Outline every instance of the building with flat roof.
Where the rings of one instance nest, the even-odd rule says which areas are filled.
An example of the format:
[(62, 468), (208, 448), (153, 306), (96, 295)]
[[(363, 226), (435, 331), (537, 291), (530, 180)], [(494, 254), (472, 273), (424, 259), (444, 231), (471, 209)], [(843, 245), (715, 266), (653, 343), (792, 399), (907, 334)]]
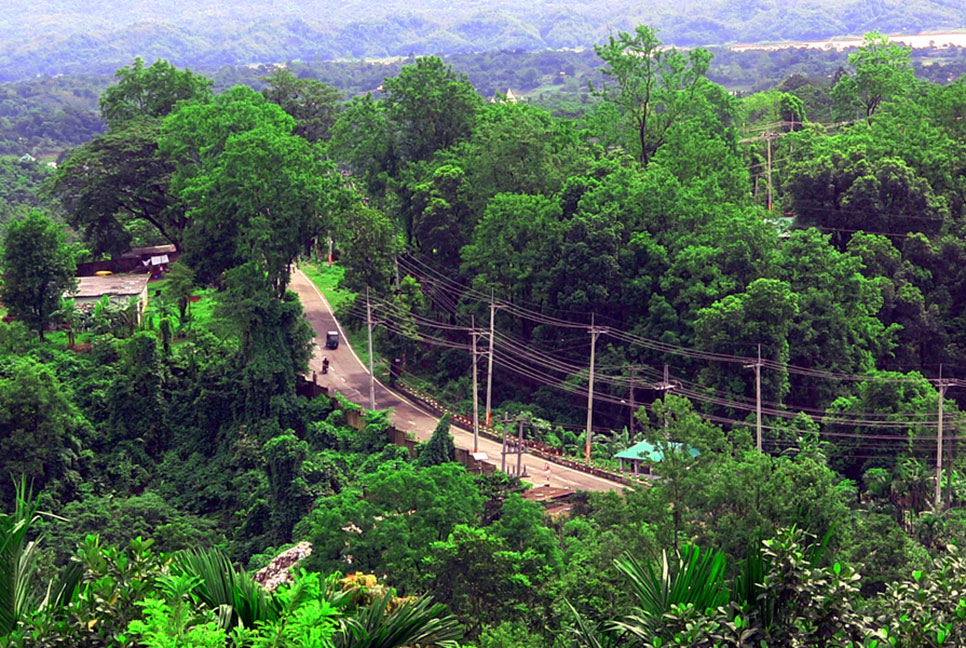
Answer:
[(118, 274), (118, 275), (78, 277), (78, 287), (73, 293), (64, 295), (68, 298), (73, 298), (77, 306), (84, 309), (91, 308), (105, 296), (118, 305), (126, 306), (132, 298), (136, 298), (138, 305), (138, 323), (146, 310), (148, 299), (148, 286), (149, 274)]

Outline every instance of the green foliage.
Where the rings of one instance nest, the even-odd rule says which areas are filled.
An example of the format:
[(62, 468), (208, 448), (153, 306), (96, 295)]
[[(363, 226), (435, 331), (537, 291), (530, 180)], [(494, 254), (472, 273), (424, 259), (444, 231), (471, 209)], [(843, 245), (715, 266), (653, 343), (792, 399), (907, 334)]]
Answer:
[(203, 550), (195, 548), (180, 552), (174, 556), (174, 563), (182, 572), (181, 579), (197, 580), (190, 589), (196, 598), (212, 612), (218, 614), (218, 624), (224, 631), (238, 627), (251, 628), (276, 621), (280, 613), (280, 601), (276, 600), (263, 588), (252, 580), (250, 576), (238, 571), (221, 551), (214, 549)]
[(215, 521), (181, 510), (155, 492), (146, 492), (142, 494), (125, 497), (98, 496), (85, 493), (85, 497), (66, 503), (57, 512), (67, 521), (43, 522), (45, 545), (57, 564), (65, 564), (86, 537), (96, 535), (107, 545), (126, 546), (137, 537), (151, 537), (157, 550), (168, 553), (200, 545), (208, 545), (218, 541), (220, 537)]
[(832, 98), (837, 102), (842, 113), (850, 116), (852, 107), (857, 107), (864, 112), (864, 116), (870, 119), (884, 101), (904, 98), (913, 86), (914, 78), (909, 47), (897, 44), (891, 44), (888, 38), (877, 31), (865, 33), (863, 45), (859, 47), (855, 53), (849, 55), (849, 64), (854, 68), (854, 76), (844, 75), (839, 79), (832, 91)]
[(393, 130), (391, 134), (394, 154), (401, 160), (418, 161), (427, 159), (436, 151), (447, 148), (469, 135), (482, 100), (464, 76), (458, 75), (437, 56), (416, 58), (415, 64), (403, 67), (398, 76), (386, 79), (382, 85), (385, 93), (386, 113)]
[(102, 119), (113, 129), (126, 122), (139, 117), (161, 118), (173, 112), (180, 102), (207, 101), (210, 97), (211, 81), (203, 76), (197, 75), (187, 69), (179, 70), (163, 59), (159, 59), (146, 68), (140, 56), (130, 66), (118, 70), (115, 75), (118, 83), (107, 88), (101, 96), (99, 103)]
[(457, 640), (461, 635), (460, 626), (453, 615), (447, 615), (445, 606), (425, 596), (404, 602), (390, 610), (390, 604), (393, 597), (391, 592), (359, 609), (334, 637), (333, 645), (337, 648), (401, 648), (410, 645), (444, 648), (458, 648)]
[(60, 166), (52, 182), (52, 191), (66, 208), (70, 225), (82, 231), (95, 253), (124, 253), (133, 238), (133, 231), (146, 225), (149, 229), (149, 240), (137, 242), (151, 244), (164, 240), (181, 247), (187, 221), (184, 207), (170, 189), (171, 177), (175, 170), (170, 157), (159, 152), (158, 142), (161, 134), (161, 120), (184, 103), (210, 101), (210, 80), (186, 70), (179, 70), (161, 59), (145, 69), (142, 59), (136, 58), (132, 66), (117, 71), (118, 84), (106, 89), (100, 101), (101, 114), (109, 126), (109, 132), (74, 150), (66, 163)]
[(311, 142), (329, 139), (330, 130), (338, 115), (341, 93), (332, 86), (312, 78), (299, 78), (286, 68), (277, 68), (274, 75), (267, 79), (271, 85), (262, 91), (267, 99), (277, 104), (296, 120), (295, 134)]
[(38, 554), (37, 539), (30, 539), (32, 527), (38, 520), (38, 500), (27, 487), (26, 480), (22, 479), (15, 490), (14, 509), (11, 513), (0, 513), (0, 638), (11, 633), (21, 620), (35, 604), (31, 580), (37, 565)]
[[(164, 574), (164, 560), (152, 550), (153, 541), (136, 538), (123, 548), (102, 544), (96, 536), (89, 536), (78, 546), (75, 558), (78, 569), (69, 593), (65, 593), (62, 605), (51, 610), (54, 623), (46, 639), (61, 640), (61, 645), (96, 646), (106, 643), (125, 644), (122, 638), (130, 622), (141, 617), (142, 601), (157, 594), (158, 581)], [(40, 616), (35, 622), (44, 623), (44, 617)]]
[(329, 155), (348, 167), (355, 179), (373, 196), (381, 195), (385, 189), (386, 175), (394, 175), (397, 161), (393, 158), (391, 131), (388, 115), (383, 103), (376, 101), (369, 93), (351, 99), (346, 103), (331, 129), (331, 139), (327, 148)]
[(304, 513), (309, 500), (307, 489), (300, 473), (308, 451), (308, 445), (290, 432), (270, 439), (263, 447), (262, 451), (265, 461), (270, 497), (269, 504), (271, 511), (271, 539), (274, 544), (280, 544), (288, 540), (293, 527)]
[(280, 297), (288, 282), (288, 268), (307, 243), (321, 234), (348, 195), (331, 165), (320, 160), (307, 140), (292, 134), (295, 121), (280, 108), (249, 88), (236, 87), (205, 104), (187, 104), (164, 121), (161, 150), (175, 159), (176, 169), (172, 179), (172, 190), (185, 202), (189, 224), (185, 232), (186, 255), (183, 261), (196, 272), (198, 280), (211, 281), (226, 270), (248, 263)]
[[(925, 569), (916, 569), (902, 579), (890, 585), (884, 596), (874, 603), (884, 622), (878, 634), (884, 642), (898, 646), (932, 646), (955, 645), (961, 642), (966, 631), (966, 607), (957, 593), (962, 585), (966, 572), (961, 551), (956, 547), (950, 546), (945, 554), (932, 559)], [(894, 614), (893, 610), (901, 610), (902, 614)]]
[(9, 224), (4, 239), (3, 255), (0, 264), (3, 274), (3, 281), (0, 285), (0, 298), (12, 315), (23, 321), (37, 332), (41, 340), (54, 312), (58, 309), (62, 295), (76, 288), (75, 269), (75, 250), (67, 244), (63, 228), (38, 211), (31, 211), (28, 215)]
[(220, 648), (225, 645), (226, 635), (224, 629), (218, 627), (210, 613), (199, 618), (191, 608), (193, 590), (198, 586), (198, 579), (183, 575), (162, 577), (159, 583), (159, 588), (171, 602), (161, 599), (149, 598), (140, 603), (143, 608), (144, 620), (136, 619), (131, 621), (128, 627), (128, 632), (131, 637), (139, 639), (140, 643), (150, 648), (177, 648), (183, 646), (190, 648)]
[[(740, 103), (714, 82), (709, 52), (663, 49), (651, 28), (643, 27), (597, 48), (613, 83), (599, 87), (591, 53), (480, 56), (473, 71), (516, 60), (514, 74), (492, 71), (484, 82), (554, 94), (563, 119), (528, 103), (483, 103), (465, 78), (438, 57), (391, 65), (349, 64), (347, 96), (383, 83), (384, 98), (354, 98), (339, 112), (333, 88), (303, 78), (328, 64), (293, 63), (262, 91), (237, 87), (212, 98), (206, 79), (161, 63), (146, 69), (138, 60), (103, 98), (111, 129), (61, 167), (53, 186), (94, 251), (120, 251), (133, 242), (174, 241), (184, 252), (150, 306), (162, 331), (137, 330), (131, 308), (100, 304), (86, 323), (71, 306), (57, 303), (72, 349), (27, 339), (23, 323), (0, 325), (0, 469), (34, 478), (71, 525), (35, 524), (51, 541), (39, 567), (52, 574), (87, 533), (79, 557), (29, 613), (20, 616), (9, 643), (31, 647), (119, 645), (353, 646), (451, 642), (451, 620), (431, 604), (337, 591), (335, 581), (304, 574), (274, 597), (264, 594), (225, 557), (258, 566), (289, 540), (313, 541), (308, 568), (388, 573), (406, 595), (431, 589), (481, 645), (550, 646), (577, 610), (576, 645), (868, 645), (905, 632), (911, 645), (956, 641), (955, 611), (932, 626), (925, 612), (899, 621), (865, 616), (886, 607), (885, 586), (966, 536), (961, 511), (931, 509), (932, 452), (925, 454), (938, 395), (923, 377), (966, 359), (966, 245), (962, 240), (964, 141), (961, 83), (942, 88), (913, 84), (904, 54), (871, 42), (855, 57), (850, 101), (880, 96), (872, 119), (830, 127), (827, 73), (845, 55), (785, 52), (716, 59), (767, 81), (789, 66), (806, 74)], [(312, 332), (287, 284), (290, 263), (333, 236), (342, 266), (313, 275), (349, 306), (366, 285), (381, 295), (376, 317), (393, 325), (376, 334), (379, 351), (459, 400), (470, 393), (465, 352), (432, 349), (420, 339), (424, 317), (457, 326), (488, 313), (482, 294), (494, 293), (499, 341), (512, 330), (514, 357), (538, 373), (496, 380), (496, 401), (540, 414), (533, 436), (566, 450), (580, 441), (565, 425), (583, 424), (584, 402), (539, 385), (585, 386), (586, 322), (606, 322), (610, 334), (598, 343), (599, 424), (627, 426), (626, 391), (662, 379), (648, 368), (669, 364), (674, 391), (637, 419), (663, 456), (648, 487), (575, 499), (570, 520), (555, 523), (508, 484), (477, 480), (456, 464), (445, 423), (414, 463), (406, 449), (388, 445), (388, 414), (368, 413), (362, 431), (345, 427), (347, 401), (297, 398), (294, 387), (311, 354)], [(753, 357), (761, 345), (766, 454), (752, 450), (755, 373), (707, 358)], [(779, 209), (769, 215), (754, 204), (752, 176), (764, 174), (766, 150), (754, 135), (771, 131), (772, 172)], [(558, 101), (591, 77), (606, 101), (567, 107)], [(596, 460), (630, 444), (636, 430), (617, 430), (595, 446)], [(937, 608), (959, 585), (944, 583), (893, 606), (914, 609), (921, 594)], [(628, 588), (613, 560), (626, 553), (641, 559), (637, 587)], [(895, 440), (861, 436), (872, 419), (895, 427)], [(197, 549), (173, 559), (157, 556), (138, 536), (155, 538), (157, 550)], [(688, 579), (703, 582), (704, 597), (677, 596)], [(959, 460), (951, 468), (955, 501), (963, 496)], [(828, 562), (810, 549), (809, 534), (824, 538)], [(801, 367), (866, 379), (829, 381)], [(864, 580), (837, 558), (867, 562)], [(266, 74), (219, 72), (220, 83)], [(722, 430), (708, 417), (742, 420)], [(669, 344), (698, 350), (680, 357)], [(27, 200), (14, 178), (10, 194)], [(419, 251), (401, 256), (403, 239)], [(195, 289), (205, 300), (188, 310)]]
[(185, 264), (176, 262), (170, 266), (169, 270), (166, 276), (167, 282), (167, 296), (176, 302), (178, 307), (180, 320), (184, 324), (188, 316), (190, 304), (190, 298), (195, 289), (194, 272)]
[(606, 44), (595, 46), (595, 50), (606, 65), (602, 72), (613, 79), (616, 87), (605, 86), (595, 92), (599, 96), (615, 105), (626, 122), (630, 132), (624, 141), (628, 149), (634, 151), (642, 166), (646, 167), (655, 153), (664, 143), (668, 132), (677, 120), (685, 119), (696, 92), (710, 64), (711, 56), (707, 50), (695, 47), (687, 55), (674, 49), (664, 49), (653, 28), (642, 25), (637, 27), (634, 35), (622, 31), (616, 38), (611, 36)]
[[(368, 287), (375, 291), (382, 292), (390, 287), (394, 277), (394, 259), (402, 250), (401, 242), (392, 221), (383, 212), (364, 205), (360, 205), (344, 215), (337, 230), (333, 231), (340, 252), (339, 265), (345, 272), (339, 283), (341, 288), (360, 294)], [(332, 306), (338, 310), (338, 303)]]
[(417, 464), (421, 467), (428, 467), (454, 461), (455, 457), (455, 445), (450, 431), (451, 421), (449, 414), (445, 414), (438, 423), (430, 439), (421, 449), (418, 456)]
[[(90, 425), (73, 403), (68, 389), (61, 384), (52, 368), (28, 356), (0, 366), (0, 472), (7, 480), (25, 478), (38, 488), (52, 487), (51, 490), (71, 490), (77, 487), (82, 478), (79, 472), (79, 454), (91, 435)], [(0, 487), (0, 496), (6, 499), (13, 494), (9, 483)]]
[(380, 462), (375, 472), (366, 475), (360, 484), (335, 495), (318, 499), (312, 511), (296, 526), (295, 535), (311, 541), (315, 549), (306, 566), (327, 570), (343, 569), (346, 557), (351, 556), (353, 568), (393, 574), (394, 580), (405, 593), (422, 585), (422, 557), (430, 543), (445, 539), (457, 524), (471, 524), (482, 512), (483, 501), (470, 475), (460, 466), (451, 462), (420, 469), (397, 459)]
[(617, 564), (618, 569), (625, 574), (630, 583), (639, 607), (632, 622), (617, 622), (617, 627), (627, 633), (644, 640), (656, 637), (671, 639), (664, 627), (666, 620), (665, 616), (676, 607), (690, 606), (699, 612), (712, 611), (728, 602), (728, 593), (724, 586), (725, 556), (719, 552), (707, 552), (702, 555), (700, 548), (686, 545), (682, 550), (673, 572), (666, 551), (662, 554), (662, 560), (656, 572), (653, 565), (648, 565), (646, 571), (631, 555), (625, 555)]

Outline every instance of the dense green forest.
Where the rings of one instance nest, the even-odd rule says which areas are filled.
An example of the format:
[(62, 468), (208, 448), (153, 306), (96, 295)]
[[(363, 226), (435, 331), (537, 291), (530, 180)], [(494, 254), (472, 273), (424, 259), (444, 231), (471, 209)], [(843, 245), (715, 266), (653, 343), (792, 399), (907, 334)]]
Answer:
[(966, 11), (957, 0), (784, 0), (690, 0), (674, 3), (651, 0), (635, 3), (600, 0), (578, 3), (550, 0), (534, 3), (513, 0), (455, 5), (442, 1), (366, 3), (325, 0), (293, 1), (257, 0), (210, 3), (173, 0), (163, 6), (147, 1), (104, 1), (91, 6), (67, 2), (45, 3), (10, 0), (0, 31), (0, 80), (21, 80), (37, 74), (108, 73), (138, 55), (150, 60), (164, 58), (179, 66), (201, 68), (276, 62), (292, 59), (315, 60), (477, 52), (506, 49), (588, 48), (618, 30), (629, 30), (643, 21), (661, 30), (663, 40), (680, 46), (811, 39), (860, 34), (875, 28), (890, 33), (958, 29), (966, 23)]
[[(113, 74), (46, 77), (0, 84), (0, 153), (19, 157), (26, 153), (54, 162), (60, 152), (87, 141), (105, 130), (97, 108), (99, 95), (114, 81)], [(549, 109), (556, 117), (579, 117), (600, 101), (588, 91), (588, 84), (601, 82), (599, 59), (594, 51), (541, 51), (505, 50), (481, 53), (454, 54), (444, 57), (445, 62), (467, 77), (480, 94), (487, 98), (509, 91), (535, 105)], [(707, 78), (737, 93), (760, 92), (777, 86), (790, 77), (804, 77), (817, 86), (830, 85), (838, 71), (848, 65), (848, 52), (792, 48), (775, 51), (735, 52), (725, 48), (710, 48), (713, 55)], [(296, 77), (320, 79), (338, 89), (343, 99), (377, 91), (385, 78), (397, 75), (400, 69), (414, 60), (408, 57), (383, 61), (290, 61), (285, 65)], [(912, 50), (912, 61), (917, 77), (942, 85), (966, 74), (966, 52), (961, 48)], [(213, 81), (214, 92), (221, 92), (235, 85), (246, 85), (258, 90), (265, 89), (277, 66), (227, 66), (198, 68)]]
[[(768, 90), (737, 96), (710, 79), (711, 51), (665, 49), (652, 28), (640, 27), (598, 45), (587, 106), (574, 116), (525, 102), (485, 101), (466, 77), (438, 57), (417, 58), (381, 81), (381, 92), (343, 99), (335, 86), (281, 69), (255, 87), (218, 88), (209, 77), (161, 61), (124, 66), (97, 100), (103, 131), (64, 155), (49, 180), (12, 161), (5, 200), (16, 205), (4, 236), (0, 295), (8, 316), (0, 325), (0, 475), (0, 555), (0, 646), (140, 646), (590, 648), (609, 646), (966, 646), (963, 480), (960, 429), (964, 373), (966, 80), (938, 83), (916, 76), (910, 51), (872, 33), (829, 80), (796, 73)], [(616, 450), (643, 439), (663, 451), (652, 478), (619, 492), (576, 494), (568, 516), (550, 518), (506, 475), (473, 475), (454, 461), (446, 421), (414, 453), (390, 444), (386, 412), (365, 412), (340, 398), (304, 398), (296, 390), (314, 349), (301, 304), (287, 288), (293, 263), (312, 260), (331, 236), (345, 289), (356, 295), (339, 313), (345, 323), (360, 328), (367, 288), (377, 321), (376, 354), (401, 361), (400, 380), (425, 387), (463, 411), (471, 400), (471, 330), (494, 314), (494, 409), (534, 414), (529, 436), (566, 454), (577, 452), (587, 399), (590, 340), (596, 339), (594, 462), (606, 466)], [(160, 242), (175, 244), (182, 256), (163, 280), (151, 283), (149, 310), (103, 301), (86, 313), (65, 298), (78, 259)], [(313, 546), (293, 581), (269, 593), (250, 576), (279, 552), (305, 540)]]

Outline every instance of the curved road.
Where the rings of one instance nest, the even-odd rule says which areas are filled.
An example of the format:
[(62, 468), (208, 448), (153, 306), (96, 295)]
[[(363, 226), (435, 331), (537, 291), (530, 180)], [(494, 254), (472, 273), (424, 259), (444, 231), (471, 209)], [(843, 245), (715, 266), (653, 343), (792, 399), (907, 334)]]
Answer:
[[(316, 332), (316, 345), (310, 367), (316, 373), (319, 384), (339, 392), (350, 401), (369, 408), (369, 373), (348, 343), (343, 330), (335, 318), (329, 305), (319, 290), (301, 270), (295, 270), (289, 287), (299, 295), (308, 321)], [(377, 381), (375, 391), (376, 408), (381, 409), (392, 409), (390, 419), (397, 428), (411, 432), (421, 441), (429, 440), (438, 422), (437, 418), (416, 405), (394, 393)], [(621, 490), (623, 485), (551, 463), (550, 486), (592, 491)], [(545, 459), (524, 454), (523, 462), (530, 477), (524, 479), (539, 486), (547, 483), (544, 471)], [(489, 462), (500, 466), (501, 443), (480, 437), (479, 450), (487, 454)], [(473, 434), (455, 426), (450, 428), (456, 445), (461, 448), (472, 449)], [(325, 333), (330, 330), (338, 330), (340, 334), (340, 347), (334, 350), (324, 348)], [(323, 376), (321, 369), (323, 356), (330, 361), (329, 372)], [(516, 456), (511, 454), (506, 460), (515, 464)]]

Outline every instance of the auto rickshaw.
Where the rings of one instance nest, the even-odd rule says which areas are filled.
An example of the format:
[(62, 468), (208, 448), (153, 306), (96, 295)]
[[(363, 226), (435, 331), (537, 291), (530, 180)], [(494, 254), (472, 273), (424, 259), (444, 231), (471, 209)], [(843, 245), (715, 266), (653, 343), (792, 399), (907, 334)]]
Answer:
[(337, 349), (339, 345), (339, 335), (337, 331), (330, 331), (326, 333), (326, 338), (325, 347), (328, 349)]

